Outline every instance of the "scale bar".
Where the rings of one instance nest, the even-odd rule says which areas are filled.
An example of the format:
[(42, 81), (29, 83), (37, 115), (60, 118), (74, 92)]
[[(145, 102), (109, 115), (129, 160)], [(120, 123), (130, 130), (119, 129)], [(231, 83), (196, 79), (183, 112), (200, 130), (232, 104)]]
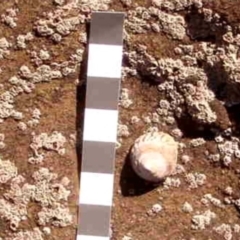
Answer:
[(110, 225), (113, 196), (115, 156), (115, 146), (117, 138), (118, 110), (118, 102), (120, 89), (123, 43), (123, 31), (124, 13), (108, 12), (93, 12), (92, 16), (90, 33), (87, 76), (86, 102), (84, 118), (82, 155), (82, 163), (80, 185), (79, 210), (79, 220), (77, 240), (110, 240)]

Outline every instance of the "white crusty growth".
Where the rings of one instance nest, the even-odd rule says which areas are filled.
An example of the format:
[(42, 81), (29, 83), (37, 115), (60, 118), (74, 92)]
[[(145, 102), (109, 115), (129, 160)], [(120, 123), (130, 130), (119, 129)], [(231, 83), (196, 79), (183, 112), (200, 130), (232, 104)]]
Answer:
[(139, 137), (135, 142), (131, 150), (131, 160), (132, 166), (135, 172), (142, 178), (149, 181), (157, 182), (171, 174), (172, 174), (176, 167), (178, 151), (178, 145), (172, 137), (168, 134), (161, 132), (157, 132), (149, 132)]
[(5, 161), (0, 158), (0, 184), (7, 183), (7, 181), (8, 181), (12, 178), (17, 176), (17, 168), (13, 163), (8, 160), (5, 160)]

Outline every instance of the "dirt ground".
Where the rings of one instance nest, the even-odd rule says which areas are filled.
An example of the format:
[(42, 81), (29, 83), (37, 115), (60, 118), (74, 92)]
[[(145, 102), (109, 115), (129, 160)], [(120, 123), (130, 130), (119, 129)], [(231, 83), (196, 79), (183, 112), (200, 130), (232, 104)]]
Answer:
[[(112, 217), (112, 240), (143, 240), (147, 238), (151, 240), (197, 240), (240, 239), (240, 233), (232, 232), (232, 238), (225, 238), (224, 234), (219, 234), (213, 231), (213, 227), (224, 223), (229, 225), (240, 224), (239, 211), (234, 204), (227, 205), (224, 209), (211, 205), (205, 207), (200, 201), (204, 194), (210, 193), (221, 201), (225, 199), (224, 189), (228, 186), (232, 186), (234, 199), (239, 199), (239, 181), (240, 163), (239, 159), (235, 159), (228, 168), (219, 163), (212, 163), (206, 159), (206, 151), (215, 153), (216, 145), (213, 134), (207, 129), (203, 131), (198, 130), (199, 125), (185, 118), (172, 125), (162, 125), (161, 118), (159, 123), (147, 123), (142, 120), (136, 124), (131, 124), (130, 120), (133, 116), (137, 116), (141, 119), (157, 110), (159, 102), (162, 97), (157, 88), (157, 84), (146, 77), (133, 77), (126, 77), (122, 83), (122, 88), (128, 89), (133, 104), (128, 108), (119, 107), (120, 114), (119, 122), (128, 126), (130, 136), (122, 138), (121, 147), (117, 149), (116, 161), (114, 195), (114, 203)], [(82, 84), (84, 77), (84, 68), (79, 64), (75, 70), (67, 76), (48, 82), (39, 83), (31, 93), (16, 96), (14, 105), (17, 110), (24, 113), (25, 119), (30, 119), (30, 110), (37, 108), (41, 111), (40, 123), (35, 127), (22, 131), (17, 126), (18, 120), (7, 118), (0, 126), (0, 132), (5, 135), (5, 148), (0, 149), (0, 155), (2, 159), (9, 160), (15, 164), (19, 171), (30, 183), (32, 174), (40, 167), (45, 167), (57, 173), (59, 177), (67, 176), (71, 182), (71, 194), (68, 200), (68, 205), (73, 218), (73, 224), (67, 227), (59, 228), (48, 225), (51, 229), (51, 234), (43, 237), (47, 240), (72, 240), (76, 238), (77, 218), (77, 203), (79, 195), (79, 173), (81, 161), (81, 135), (84, 104), (84, 88)], [(129, 150), (135, 139), (152, 126), (169, 133), (177, 127), (184, 133), (180, 141), (187, 144), (191, 139), (200, 137), (205, 139), (206, 143), (196, 148), (186, 147), (179, 157), (179, 163), (183, 164), (186, 172), (195, 172), (204, 173), (207, 177), (207, 183), (197, 189), (189, 189), (182, 173), (177, 176), (181, 181), (180, 187), (163, 190), (163, 184), (154, 186), (139, 179), (133, 171), (129, 163)], [(1, 93), (7, 90), (10, 86), (8, 79), (17, 74), (21, 65), (26, 65), (33, 70), (37, 67), (30, 61), (29, 52), (34, 51), (38, 52), (45, 47), (51, 54), (51, 59), (46, 63), (68, 61), (70, 55), (80, 48), (84, 49), (85, 45), (79, 42), (79, 35), (84, 32), (85, 26), (79, 25), (76, 30), (65, 36), (60, 43), (55, 43), (49, 38), (34, 35), (34, 39), (29, 42), (26, 49), (11, 49), (10, 54), (4, 58), (0, 60), (0, 67), (2, 71), (0, 75)], [(125, 50), (133, 48), (136, 44), (142, 44), (148, 46), (148, 52), (157, 58), (177, 58), (172, 50), (180, 44), (194, 44), (202, 41), (218, 43), (218, 31), (212, 31), (206, 26), (201, 26), (192, 11), (180, 13), (189, 20), (189, 29), (195, 39), (187, 37), (182, 40), (174, 40), (167, 37), (165, 33), (132, 34), (131, 41), (124, 45)], [(0, 22), (0, 38), (4, 37), (14, 43), (18, 35), (33, 32), (33, 27), (36, 20), (44, 17), (44, 12), (49, 12), (57, 7), (51, 0), (22, 0), (16, 1), (10, 0), (1, 2), (0, 9), (0, 15), (5, 13), (7, 9), (16, 7), (20, 10), (17, 14), (17, 27), (11, 28)], [(61, 156), (52, 151), (48, 152), (44, 161), (38, 165), (29, 164), (27, 160), (32, 153), (30, 147), (33, 131), (37, 135), (44, 132), (49, 133), (57, 131), (67, 138), (65, 155)], [(216, 0), (206, 2), (206, 7), (210, 8), (221, 15), (231, 26), (237, 26), (240, 22), (240, 14), (238, 7), (240, 1)], [(219, 113), (218, 126), (222, 130), (226, 129), (229, 121), (235, 137), (239, 137), (240, 123), (239, 106), (223, 107), (216, 104), (212, 108)], [(192, 217), (198, 213), (202, 213), (207, 209), (213, 210), (217, 217), (214, 221), (214, 225), (207, 226), (201, 230), (191, 230)], [(17, 231), (32, 230), (37, 224), (38, 204), (32, 203), (28, 207), (28, 221), (21, 221)], [(13, 233), (9, 228), (8, 221), (0, 216), (0, 237), (4, 239)], [(110, 9), (126, 12), (134, 7), (127, 7), (117, 0), (110, 2)], [(161, 212), (155, 215), (146, 214), (157, 202), (164, 208)], [(183, 213), (182, 207), (185, 202), (190, 202), (194, 209), (194, 213)], [(191, 161), (184, 165), (180, 159), (183, 154), (190, 157)], [(150, 1), (139, 0), (134, 3), (147, 7), (150, 5)], [(9, 183), (0, 185), (0, 193), (3, 194), (9, 187)], [(78, 136), (74, 143), (70, 142), (72, 134)], [(225, 97), (220, 94), (215, 97), (220, 101)], [(127, 61), (122, 64), (127, 67)]]

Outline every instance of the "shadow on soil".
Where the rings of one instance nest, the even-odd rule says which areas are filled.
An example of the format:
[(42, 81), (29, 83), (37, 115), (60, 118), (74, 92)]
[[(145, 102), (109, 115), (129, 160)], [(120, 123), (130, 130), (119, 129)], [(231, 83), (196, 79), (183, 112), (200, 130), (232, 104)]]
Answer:
[(151, 191), (158, 187), (161, 183), (155, 184), (157, 183), (150, 183), (138, 177), (134, 171), (131, 165), (130, 160), (130, 154), (128, 154), (126, 158), (121, 172), (120, 181), (121, 192), (124, 197), (137, 196), (139, 196)]
[[(80, 178), (81, 167), (82, 155), (82, 145), (83, 129), (84, 115), (85, 101), (86, 89), (86, 85), (84, 81), (82, 80), (81, 81), (78, 87), (77, 88), (77, 113), (76, 128), (77, 132), (76, 147), (77, 156), (78, 164), (78, 168), (79, 180)], [(83, 79), (81, 75), (80, 73), (80, 79), (82, 79)], [(81, 72), (83, 72), (82, 70), (81, 68)]]
[(240, 134), (240, 113), (239, 115), (240, 109), (240, 104), (237, 104), (232, 106), (227, 109), (231, 120), (233, 122), (234, 130), (235, 134), (239, 136)]
[(190, 115), (187, 115), (187, 116), (180, 118), (176, 118), (178, 128), (181, 129), (181, 130), (186, 138), (198, 138), (200, 137), (205, 139), (206, 140), (211, 140), (213, 139), (215, 135), (211, 130), (209, 126), (199, 126), (199, 124), (197, 122), (193, 121)]
[(187, 25), (187, 33), (189, 37), (193, 40), (198, 41), (203, 41), (213, 43), (217, 43), (215, 42), (221, 41), (221, 37), (222, 35), (225, 31), (224, 26), (222, 27), (218, 27), (220, 26), (215, 24), (218, 23), (213, 21), (210, 22), (206, 21), (203, 13), (200, 13), (197, 8), (192, 7), (188, 13), (186, 14), (185, 18)]
[[(79, 180), (80, 178), (81, 169), (82, 157), (82, 144), (83, 134), (84, 114), (85, 105), (86, 91), (87, 70), (87, 64), (88, 58), (87, 51), (87, 47), (86, 47), (83, 54), (83, 60), (81, 64), (79, 78), (79, 84), (77, 88), (77, 105), (76, 114), (77, 112), (76, 127), (77, 135), (76, 148), (78, 164), (78, 168)], [(88, 37), (86, 46), (88, 46), (89, 36), (90, 26), (89, 22), (86, 27), (87, 34), (87, 38)]]

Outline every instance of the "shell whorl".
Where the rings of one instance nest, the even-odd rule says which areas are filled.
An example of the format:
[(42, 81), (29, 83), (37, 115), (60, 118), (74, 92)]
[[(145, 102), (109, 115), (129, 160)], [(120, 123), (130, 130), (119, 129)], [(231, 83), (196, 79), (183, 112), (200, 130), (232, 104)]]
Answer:
[(157, 182), (169, 175), (174, 171), (177, 163), (178, 145), (175, 141), (169, 134), (162, 132), (149, 132), (137, 138), (131, 150), (131, 163), (133, 168), (137, 175), (146, 180), (154, 182)]

